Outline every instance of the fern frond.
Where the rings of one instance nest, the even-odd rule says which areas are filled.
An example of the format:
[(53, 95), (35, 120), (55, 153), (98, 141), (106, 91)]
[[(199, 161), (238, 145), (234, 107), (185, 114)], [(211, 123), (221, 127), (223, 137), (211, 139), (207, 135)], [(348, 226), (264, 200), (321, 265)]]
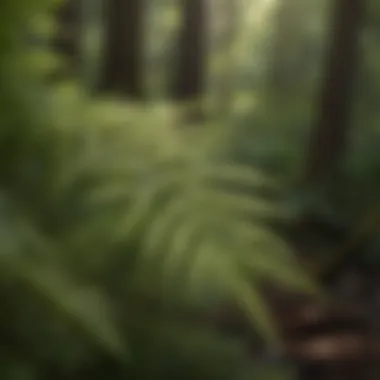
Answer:
[[(90, 101), (79, 88), (46, 88), (40, 84), (40, 76), (25, 58), (20, 40), (29, 18), (46, 9), (50, 2), (46, 0), (35, 1), (7, 0), (1, 5), (0, 25), (5, 25), (5, 33), (0, 35), (0, 115), (5, 126), (0, 135), (0, 147), (4, 158), (0, 163), (0, 261), (0, 281), (5, 283), (10, 280), (27, 284), (30, 303), (42, 296), (65, 322), (80, 328), (90, 340), (118, 357), (127, 355), (124, 340), (135, 333), (124, 319), (141, 321), (142, 317), (164, 329), (162, 336), (169, 333), (169, 328), (155, 315), (147, 315), (134, 303), (140, 294), (149, 291), (160, 301), (167, 299), (179, 307), (183, 305), (211, 309), (218, 303), (232, 300), (243, 307), (261, 332), (273, 341), (276, 337), (270, 315), (259, 287), (267, 281), (280, 281), (286, 285), (308, 290), (312, 288), (284, 246), (265, 225), (264, 220), (283, 211), (256, 193), (257, 188), (271, 185), (270, 180), (263, 179), (260, 174), (232, 163), (222, 164), (205, 147), (196, 152), (174, 128), (175, 112), (174, 108), (127, 105), (114, 99)], [(145, 333), (146, 348), (157, 344), (146, 338), (147, 324), (140, 323)], [(130, 347), (133, 355), (138, 346), (131, 338)], [(46, 311), (46, 320), (55, 319)]]
[[(94, 168), (98, 181), (89, 194), (88, 201), (92, 208), (100, 210), (94, 219), (85, 225), (89, 232), (98, 223), (97, 231), (101, 231), (106, 216), (102, 210), (115, 210), (110, 213), (114, 219), (110, 227), (105, 226), (109, 244), (123, 241), (138, 235), (140, 242), (134, 254), (137, 258), (136, 272), (139, 277), (161, 289), (162, 294), (172, 289), (174, 294), (182, 289), (185, 298), (191, 289), (203, 289), (204, 294), (215, 294), (216, 299), (220, 298), (223, 289), (230, 284), (252, 284), (252, 303), (248, 310), (263, 310), (264, 304), (258, 308), (258, 284), (273, 281), (304, 291), (315, 291), (315, 286), (305, 275), (282, 241), (265, 226), (265, 221), (287, 214), (281, 206), (255, 193), (257, 188), (277, 186), (274, 182), (254, 170), (231, 163), (225, 165), (203, 156), (186, 155), (186, 147), (178, 140), (178, 147), (168, 155), (160, 153), (165, 151), (165, 139), (151, 141), (162, 147), (151, 151), (149, 159), (143, 158), (144, 150), (136, 149), (138, 143), (133, 138), (135, 132), (127, 126), (121, 130), (123, 116), (119, 113), (117, 126), (113, 129), (112, 124), (107, 127), (113, 141), (125, 147), (125, 151), (119, 150), (117, 157), (112, 157), (112, 151), (100, 136), (104, 133), (94, 129), (96, 144), (95, 152), (87, 166)], [(231, 268), (230, 280), (218, 274), (218, 267)], [(257, 317), (262, 328), (269, 319), (267, 311)], [(147, 132), (160, 130), (160, 122), (145, 128)], [(84, 236), (83, 231), (78, 230), (78, 236)], [(200, 291), (193, 293), (202, 298)], [(244, 292), (243, 299), (250, 299)], [(86, 234), (91, 237), (95, 230)], [(247, 189), (251, 189), (252, 194), (247, 194)], [(241, 268), (234, 271), (232, 267)]]
[(73, 323), (82, 329), (92, 338), (108, 348), (112, 352), (120, 355), (124, 352), (124, 348), (115, 325), (109, 305), (100, 292), (89, 288), (77, 281), (65, 271), (64, 264), (58, 265), (57, 261), (61, 261), (63, 256), (57, 253), (57, 248), (41, 234), (36, 229), (25, 217), (20, 217), (15, 209), (11, 207), (9, 198), (6, 203), (9, 212), (1, 212), (1, 235), (7, 239), (2, 238), (0, 246), (2, 269), (5, 276), (11, 276), (11, 280), (24, 282), (36, 292), (50, 302), (52, 306), (60, 312), (65, 314)]

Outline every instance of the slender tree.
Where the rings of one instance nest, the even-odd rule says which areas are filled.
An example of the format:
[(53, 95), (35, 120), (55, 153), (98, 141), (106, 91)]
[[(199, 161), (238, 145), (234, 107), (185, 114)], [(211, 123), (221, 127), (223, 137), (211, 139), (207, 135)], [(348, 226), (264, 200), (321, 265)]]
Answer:
[[(307, 152), (305, 175), (305, 187), (316, 189), (326, 188), (331, 189), (334, 178), (338, 173), (347, 147), (347, 141), (350, 128), (351, 109), (354, 96), (354, 87), (360, 60), (360, 37), (365, 21), (366, 8), (369, 3), (365, 0), (334, 0), (330, 28), (328, 35), (328, 43), (325, 61), (324, 77), (317, 102), (315, 123), (311, 131), (310, 140)], [(345, 360), (331, 360), (334, 356), (331, 352), (330, 359), (319, 362), (309, 363), (301, 368), (300, 379), (347, 379), (367, 378), (369, 362), (361, 359), (366, 355), (357, 353), (352, 347), (351, 356)], [(351, 326), (346, 332), (352, 341), (353, 348), (356, 344), (370, 352), (368, 340), (364, 343)], [(304, 228), (312, 223), (314, 210), (309, 210), (310, 214), (301, 222)], [(344, 325), (331, 323), (330, 330), (336, 332)], [(343, 354), (346, 346), (336, 345), (336, 353)], [(335, 339), (335, 342), (343, 342), (345, 339)]]
[[(174, 78), (173, 90), (172, 94), (175, 100), (190, 102), (194, 102), (200, 99), (204, 92), (205, 86), (206, 66), (207, 54), (206, 50), (207, 42), (206, 0), (182, 0), (181, 8), (182, 18), (182, 25), (179, 38), (177, 62), (177, 69)], [(197, 106), (197, 115), (192, 116), (199, 116), (199, 109)]]
[(308, 185), (322, 185), (335, 174), (342, 159), (346, 146), (350, 123), (351, 108), (354, 92), (355, 78), (358, 70), (360, 34), (365, 20), (366, 0), (335, 0), (333, 7), (330, 33), (328, 37), (329, 43), (326, 58), (324, 79), (317, 105), (317, 113), (314, 127), (311, 132), (305, 177)]
[(118, 93), (136, 99), (142, 99), (144, 95), (143, 66), (144, 40), (144, 2), (141, 0), (107, 0), (104, 7), (105, 21), (105, 30), (103, 62), (100, 78), (100, 91), (105, 92)]

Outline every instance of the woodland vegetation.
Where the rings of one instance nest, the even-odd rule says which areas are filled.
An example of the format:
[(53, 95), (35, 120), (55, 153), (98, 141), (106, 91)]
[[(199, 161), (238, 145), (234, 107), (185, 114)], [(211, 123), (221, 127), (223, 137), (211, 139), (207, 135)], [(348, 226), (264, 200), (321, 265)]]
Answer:
[(0, 0), (0, 376), (1, 380), (168, 379), (195, 380), (380, 380), (380, 117), (378, 104), (380, 87), (380, 2), (366, 0)]

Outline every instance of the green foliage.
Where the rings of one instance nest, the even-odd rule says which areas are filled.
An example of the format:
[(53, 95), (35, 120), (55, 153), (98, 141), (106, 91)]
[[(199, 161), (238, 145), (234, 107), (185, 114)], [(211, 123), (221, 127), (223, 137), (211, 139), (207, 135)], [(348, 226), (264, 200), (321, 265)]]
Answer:
[[(220, 336), (210, 328), (198, 327), (192, 315), (204, 315), (229, 302), (240, 303), (262, 335), (275, 342), (274, 327), (260, 290), (262, 284), (272, 280), (302, 290), (313, 290), (313, 284), (306, 278), (285, 246), (264, 224), (278, 215), (279, 207), (255, 195), (259, 187), (270, 188), (270, 181), (252, 170), (218, 159), (207, 149), (195, 150), (175, 127), (175, 111), (169, 107), (133, 106), (111, 100), (89, 100), (77, 86), (47, 87), (43, 82), (43, 74), (30, 62), (25, 39), (30, 21), (50, 8), (51, 1), (7, 1), (0, 5), (0, 115), (2, 128), (0, 138), (2, 158), (0, 165), (0, 300), (2, 307), (1, 335), (5, 360), (0, 366), (1, 376), (6, 380), (62, 377), (81, 378), (127, 377), (161, 379), (174, 371), (176, 377), (217, 379), (238, 378), (237, 374), (247, 360), (244, 348)], [(173, 360), (178, 360), (178, 369), (173, 367)]]

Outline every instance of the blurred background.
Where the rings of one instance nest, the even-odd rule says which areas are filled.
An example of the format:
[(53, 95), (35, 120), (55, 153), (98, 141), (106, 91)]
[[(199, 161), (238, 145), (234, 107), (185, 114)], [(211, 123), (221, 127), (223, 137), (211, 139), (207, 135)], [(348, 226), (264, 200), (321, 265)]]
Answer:
[(5, 380), (164, 379), (203, 380), (380, 380), (380, 66), (380, 2), (369, 0), (1, 0), (0, 13), (0, 377)]

